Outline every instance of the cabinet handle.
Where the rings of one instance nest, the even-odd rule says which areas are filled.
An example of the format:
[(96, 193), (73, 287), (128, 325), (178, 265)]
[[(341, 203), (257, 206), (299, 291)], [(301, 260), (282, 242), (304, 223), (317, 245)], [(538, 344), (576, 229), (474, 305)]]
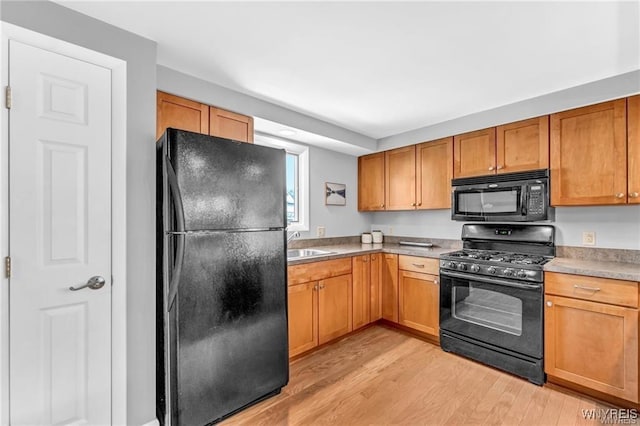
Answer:
[(631, 192), (630, 194), (629, 192), (629, 197), (632, 198), (637, 198), (640, 194), (637, 192)]
[(325, 285), (324, 284), (320, 284), (319, 287), (320, 291), (321, 290), (325, 288)]
[(424, 268), (425, 266), (424, 264), (420, 264), (412, 263), (413, 266), (420, 268)]
[(439, 280), (438, 279), (434, 279), (433, 282), (434, 284), (438, 285), (439, 284)]
[(499, 165), (495, 168), (498, 170), (500, 170), (504, 168), (504, 167), (503, 165)]
[(595, 292), (593, 293), (600, 291), (601, 289), (597, 287), (591, 287), (574, 284), (576, 285), (572, 286), (576, 289), (578, 289), (590, 291)]
[(414, 207), (416, 206), (416, 203), (412, 203), (411, 206)]
[(416, 205), (421, 206), (422, 204), (422, 202), (420, 202)]
[(553, 305), (554, 304), (550, 301), (547, 301), (546, 304), (548, 307), (552, 307)]
[(318, 285), (316, 284), (315, 286), (314, 284), (313, 291), (317, 291), (318, 289)]
[(621, 199), (624, 197), (624, 193), (620, 192), (622, 193), (617, 193), (615, 196), (616, 198)]
[(491, 171), (493, 171), (495, 168), (493, 166), (489, 166), (488, 170)]
[(382, 204), (381, 203), (380, 208), (384, 208), (384, 204)]

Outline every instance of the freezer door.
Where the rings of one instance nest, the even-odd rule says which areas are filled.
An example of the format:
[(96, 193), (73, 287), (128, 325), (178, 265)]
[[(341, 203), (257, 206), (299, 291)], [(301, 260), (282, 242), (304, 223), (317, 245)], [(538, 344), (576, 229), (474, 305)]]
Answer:
[(165, 152), (176, 175), (179, 195), (181, 197), (185, 230), (253, 229), (258, 228), (282, 228), (286, 226), (285, 209), (286, 176), (285, 163), (286, 152), (282, 150), (172, 129), (168, 129), (164, 140), (167, 145)]
[(168, 316), (171, 333), (170, 344), (172, 371), (170, 375), (174, 424), (185, 425), (203, 425), (221, 418), (279, 389), (288, 382), (287, 294), (286, 280), (285, 231), (264, 231), (230, 233), (192, 234), (185, 236), (185, 253), (176, 297)]

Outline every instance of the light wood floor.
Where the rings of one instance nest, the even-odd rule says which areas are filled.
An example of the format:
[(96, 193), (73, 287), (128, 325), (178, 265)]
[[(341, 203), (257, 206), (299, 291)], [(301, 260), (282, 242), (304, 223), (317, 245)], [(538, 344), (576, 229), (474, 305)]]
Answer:
[(597, 420), (585, 420), (582, 410), (598, 410), (612, 408), (595, 401), (546, 387), (539, 387), (526, 381), (455, 355), (443, 352), (440, 348), (392, 329), (380, 326), (373, 326), (293, 362), (290, 373), (290, 382), (279, 395), (250, 408), (230, 418), (222, 424), (275, 425), (305, 425), (318, 424), (351, 425), (393, 424), (400, 425), (460, 425), (465, 424), (526, 425), (559, 425), (598, 424)]

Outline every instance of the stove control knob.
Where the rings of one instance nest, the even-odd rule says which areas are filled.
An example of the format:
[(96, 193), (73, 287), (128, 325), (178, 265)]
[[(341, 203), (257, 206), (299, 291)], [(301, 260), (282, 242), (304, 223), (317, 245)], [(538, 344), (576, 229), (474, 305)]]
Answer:
[(496, 274), (497, 270), (494, 266), (490, 266), (487, 270), (490, 274)]
[(476, 264), (472, 264), (470, 268), (471, 271), (475, 273), (480, 271), (480, 267)]
[(451, 261), (449, 262), (448, 262), (446, 266), (449, 268), (454, 269), (456, 269), (457, 264), (455, 262)]
[(515, 271), (513, 269), (507, 268), (505, 270), (504, 268), (503, 275), (506, 276), (513, 276)]
[(520, 278), (526, 278), (527, 276), (527, 274), (525, 270), (519, 270), (517, 273), (517, 277)]
[(464, 271), (467, 270), (467, 265), (463, 263), (459, 263), (461, 264), (458, 264), (458, 270)]

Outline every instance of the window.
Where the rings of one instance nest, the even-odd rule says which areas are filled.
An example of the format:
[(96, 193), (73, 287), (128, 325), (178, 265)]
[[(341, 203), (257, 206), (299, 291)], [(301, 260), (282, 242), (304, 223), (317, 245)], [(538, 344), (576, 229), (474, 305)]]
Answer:
[(309, 160), (308, 147), (287, 141), (268, 135), (256, 133), (254, 139), (255, 144), (278, 148), (286, 150), (286, 181), (287, 223), (289, 231), (309, 231)]

